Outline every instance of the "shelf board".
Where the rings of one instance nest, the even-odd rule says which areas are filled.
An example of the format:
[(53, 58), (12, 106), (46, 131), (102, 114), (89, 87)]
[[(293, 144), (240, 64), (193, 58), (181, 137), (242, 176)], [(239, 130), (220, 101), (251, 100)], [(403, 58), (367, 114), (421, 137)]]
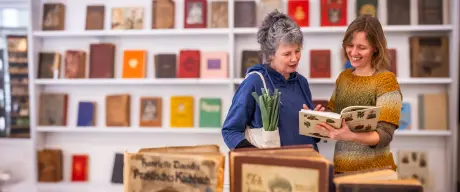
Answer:
[[(399, 85), (400, 84), (449, 84), (453, 81), (449, 78), (398, 78)], [(323, 78), (307, 78), (310, 85), (311, 84), (333, 84), (335, 83), (335, 79)], [(241, 84), (244, 79), (240, 78), (234, 80), (235, 85), (236, 84)]]
[(162, 85), (160, 84), (167, 85), (194, 84), (207, 85), (205, 84), (211, 85), (230, 84), (231, 81), (228, 79), (207, 79), (187, 78), (155, 79), (151, 78), (139, 79), (124, 79), (120, 78), (112, 79), (90, 79), (87, 78), (83, 79), (36, 79), (34, 84), (41, 85), (128, 85), (126, 84), (132, 85), (136, 85), (155, 84)]
[(77, 31), (34, 31), (32, 36), (39, 37), (90, 37), (111, 36), (162, 36), (167, 35), (165, 36), (190, 35), (229, 35), (229, 29), (220, 29), (208, 28), (206, 29), (170, 29), (140, 30), (99, 30)]
[(402, 136), (449, 136), (452, 134), (451, 131), (446, 130), (442, 131), (430, 130), (404, 130), (400, 131), (395, 131), (395, 135)]
[[(453, 29), (452, 25), (404, 25), (402, 26), (383, 26), (384, 33), (385, 32), (418, 32), (439, 31), (439, 32), (446, 31), (452, 31)], [(342, 33), (346, 32), (347, 27), (345, 26), (341, 26), (323, 27), (315, 26), (313, 27), (302, 27), (301, 30), (304, 34), (313, 33)], [(259, 28), (235, 28), (234, 31), (235, 34), (256, 34), (258, 29)]]
[(221, 128), (176, 128), (146, 127), (135, 127), (137, 128), (131, 127), (80, 127), (72, 128), (63, 126), (59, 126), (55, 127), (48, 126), (46, 127), (38, 127), (36, 132), (67, 133), (210, 133), (212, 134), (221, 133)]

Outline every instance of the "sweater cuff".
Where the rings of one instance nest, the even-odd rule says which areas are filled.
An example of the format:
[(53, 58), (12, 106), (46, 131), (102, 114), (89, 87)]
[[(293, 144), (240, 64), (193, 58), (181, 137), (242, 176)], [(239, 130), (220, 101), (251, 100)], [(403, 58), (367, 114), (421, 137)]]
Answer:
[(255, 146), (250, 143), (247, 139), (244, 139), (239, 143), (238, 144), (235, 148), (235, 149), (242, 148), (251, 148), (249, 147), (255, 148)]
[(379, 137), (379, 142), (375, 145), (369, 147), (372, 148), (381, 148), (385, 147), (389, 145), (393, 138), (394, 133), (397, 128), (397, 125), (394, 125), (394, 124), (381, 121), (377, 124), (376, 132), (378, 133)]

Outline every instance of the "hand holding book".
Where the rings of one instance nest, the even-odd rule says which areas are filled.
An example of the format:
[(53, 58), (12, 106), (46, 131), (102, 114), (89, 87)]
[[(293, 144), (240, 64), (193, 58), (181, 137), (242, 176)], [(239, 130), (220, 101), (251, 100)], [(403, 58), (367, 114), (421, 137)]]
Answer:
[(352, 141), (356, 139), (357, 134), (351, 131), (348, 125), (345, 120), (346, 119), (342, 119), (342, 123), (340, 128), (336, 128), (324, 122), (318, 123), (316, 127), (318, 129), (328, 134), (328, 136), (330, 139), (339, 140)]

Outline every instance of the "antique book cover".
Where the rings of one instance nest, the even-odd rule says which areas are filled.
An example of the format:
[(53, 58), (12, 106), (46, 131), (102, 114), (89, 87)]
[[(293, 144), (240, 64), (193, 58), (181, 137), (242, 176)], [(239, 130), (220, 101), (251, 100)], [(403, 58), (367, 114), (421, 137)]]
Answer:
[(88, 30), (102, 30), (104, 29), (105, 11), (105, 6), (103, 5), (88, 5), (86, 11), (86, 24), (85, 29)]
[(177, 77), (180, 78), (199, 78), (200, 76), (200, 72), (201, 54), (200, 50), (180, 50), (179, 57), (179, 61)]
[(207, 0), (184, 0), (184, 5), (185, 3), (184, 10), (184, 28), (207, 28), (207, 16), (208, 12), (207, 7)]
[(253, 0), (247, 0), (241, 1), (235, 0), (234, 3), (234, 27), (237, 28), (241, 28), (256, 27), (256, 11), (257, 13), (256, 7), (257, 9), (256, 2)]
[(251, 50), (243, 50), (242, 53), (241, 73), (240, 79), (241, 78), (245, 78), (247, 70), (253, 65), (262, 63), (261, 55), (260, 55), (259, 51)]
[(224, 79), (228, 78), (228, 53), (226, 52), (201, 52), (201, 59), (200, 74), (200, 78)]
[(175, 28), (175, 9), (176, 5), (174, 0), (153, 0), (152, 3), (152, 29), (170, 29)]
[(346, 26), (347, 24), (347, 1), (349, 0), (321, 0), (321, 26)]
[(230, 177), (230, 192), (251, 191), (310, 191), (325, 192), (334, 191), (335, 187), (332, 182), (333, 174), (333, 164), (310, 147), (303, 148), (299, 147), (290, 149), (278, 148), (271, 150), (267, 149), (241, 150), (229, 151)]
[(170, 100), (170, 127), (175, 128), (190, 128), (194, 127), (194, 97), (192, 96), (172, 96)]
[(176, 78), (177, 70), (177, 58), (176, 60), (177, 55), (173, 53), (168, 53), (170, 54), (163, 53), (165, 54), (158, 54), (154, 56), (155, 64), (155, 77), (158, 78)]
[[(225, 165), (225, 156), (219, 152), (204, 153), (194, 152), (166, 152), (168, 153), (160, 152), (134, 153), (124, 152), (124, 167), (123, 174), (124, 192), (136, 191), (140, 192), (161, 191), (175, 192), (196, 191), (203, 191), (223, 192), (224, 175)], [(169, 179), (155, 179), (154, 175)]]
[(372, 131), (376, 129), (380, 113), (380, 107), (370, 106), (351, 106), (344, 109), (339, 113), (308, 110), (303, 109), (299, 111), (299, 134), (319, 138), (330, 138), (323, 131), (317, 130), (316, 126), (318, 123), (325, 122), (332, 126), (336, 128), (341, 128), (343, 118), (345, 120), (351, 131), (356, 132), (367, 132)]
[(378, 17), (378, 1), (376, 0), (356, 0), (356, 15), (357, 17), (363, 15), (369, 15), (374, 17)]
[(43, 13), (42, 30), (46, 31), (53, 30), (64, 30), (65, 28), (65, 22), (66, 8), (64, 4), (60, 3), (45, 3), (44, 6)]
[(449, 41), (447, 36), (411, 36), (409, 39), (410, 47), (411, 77), (425, 77), (423, 78), (434, 77), (436, 78), (441, 77), (450, 77), (449, 70), (450, 69), (449, 62)]
[(37, 150), (37, 160), (38, 182), (58, 182), (63, 180), (63, 155), (61, 150), (59, 149), (39, 149), (41, 150)]
[(310, 50), (310, 77), (313, 78), (330, 78), (331, 76), (331, 54), (330, 50)]
[(390, 49), (388, 49), (390, 56), (389, 55), (390, 63), (390, 71), (394, 73), (396, 77), (398, 75), (397, 72), (397, 54), (396, 49), (392, 48)]
[(144, 27), (144, 8), (142, 7), (115, 7), (117, 8), (112, 8), (111, 28), (114, 29), (130, 30), (131, 29), (143, 29)]
[(257, 15), (256, 17), (258, 22), (257, 23), (258, 27), (259, 26), (263, 23), (262, 22), (266, 15), (275, 10), (277, 10), (281, 12), (284, 12), (282, 0), (259, 0), (257, 6)]
[(97, 102), (91, 101), (80, 101), (78, 104), (78, 111), (77, 122), (77, 126), (95, 126), (96, 122), (96, 108)]
[(448, 130), (448, 124), (449, 126), (448, 117), (448, 97), (447, 93), (426, 93), (418, 95), (418, 106), (419, 110), (418, 112), (419, 126), (418, 126), (420, 130)]
[(220, 152), (220, 148), (219, 145), (213, 144), (209, 144), (205, 145), (199, 145), (179, 146), (167, 146), (161, 147), (147, 148), (143, 148), (139, 149), (138, 153), (153, 152), (175, 152), (173, 153), (182, 152), (186, 152), (203, 153), (207, 153)]
[(288, 6), (287, 4), (288, 14), (299, 26), (300, 27), (304, 27), (309, 26), (309, 0), (288, 0)]
[(140, 100), (140, 126), (143, 127), (153, 127), (151, 126), (157, 127), (161, 127), (162, 125), (162, 98), (160, 97), (141, 97)]
[(222, 116), (222, 102), (220, 98), (200, 98), (199, 125), (199, 127), (214, 128), (220, 128), (222, 124), (221, 119), (222, 119), (221, 114)]
[(219, 1), (214, 1), (210, 2), (211, 4), (211, 16), (209, 26), (210, 24), (210, 28), (228, 28), (228, 1), (226, 0), (217, 0)]
[(431, 191), (433, 187), (434, 182), (434, 178), (431, 172), (430, 173), (430, 168), (428, 160), (428, 156), (427, 152), (423, 151), (401, 150), (398, 153), (397, 164), (399, 177), (402, 179), (415, 179), (420, 182), (421, 185), (425, 191)]
[(40, 95), (39, 110), (39, 117), (38, 121), (40, 126), (67, 126), (67, 117), (68, 99), (68, 95), (64, 93), (43, 93)]
[(410, 14), (411, 16), (411, 0), (387, 0), (387, 25), (409, 25), (411, 24), (410, 20), (411, 20)]
[(39, 55), (39, 61), (38, 78), (49, 78), (56, 79), (60, 78), (61, 59), (61, 54), (56, 52), (40, 52)]
[(78, 50), (67, 50), (65, 54), (65, 73), (64, 71), (65, 78), (85, 78), (86, 76), (86, 52)]
[(88, 169), (89, 164), (88, 155), (79, 155), (75, 154), (73, 155), (72, 156), (72, 170), (71, 181), (75, 182), (77, 181), (81, 182), (82, 181), (88, 181), (88, 177), (89, 167)]
[(443, 16), (444, 16), (443, 11), (443, 0), (434, 1), (432, 0), (419, 0), (418, 3), (418, 24), (423, 25), (439, 25), (443, 24), (444, 19)]
[(123, 55), (123, 68), (122, 77), (125, 78), (145, 78), (146, 72), (146, 64), (147, 54), (146, 50), (124, 50)]
[(90, 44), (90, 48), (89, 69), (89, 78), (113, 78), (114, 76), (114, 69), (115, 49), (115, 45), (111, 43), (100, 43), (98, 44)]
[(130, 97), (132, 97), (128, 94), (117, 94), (115, 95), (107, 95), (106, 98), (106, 126), (113, 126), (111, 127), (120, 126), (130, 126)]

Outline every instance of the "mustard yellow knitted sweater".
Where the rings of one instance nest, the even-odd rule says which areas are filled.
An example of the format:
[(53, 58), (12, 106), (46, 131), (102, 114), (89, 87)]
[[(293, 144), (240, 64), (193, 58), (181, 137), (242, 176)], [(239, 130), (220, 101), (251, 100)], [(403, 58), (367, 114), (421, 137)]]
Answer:
[(329, 110), (338, 113), (345, 107), (357, 105), (366, 106), (380, 106), (381, 109), (377, 131), (380, 137), (380, 142), (375, 146), (364, 145), (359, 143), (347, 141), (336, 141), (334, 157), (334, 167), (336, 172), (340, 172), (357, 171), (367, 169), (383, 167), (391, 167), (396, 171), (396, 166), (394, 162), (393, 156), (390, 151), (389, 144), (392, 139), (394, 131), (399, 125), (400, 113), (402, 105), (402, 96), (399, 85), (395, 76), (392, 72), (381, 72), (371, 76), (357, 76), (352, 73), (352, 69), (347, 69), (340, 74), (336, 81), (336, 86), (328, 105)]

